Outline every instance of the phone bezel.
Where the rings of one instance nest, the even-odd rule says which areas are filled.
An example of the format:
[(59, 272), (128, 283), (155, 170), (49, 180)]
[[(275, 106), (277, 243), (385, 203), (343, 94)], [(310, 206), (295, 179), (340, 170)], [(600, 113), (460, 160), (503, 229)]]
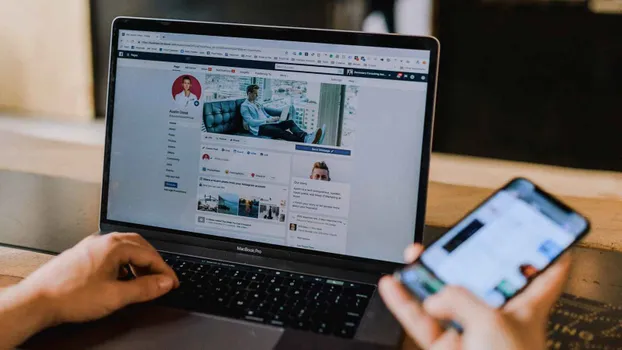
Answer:
[[(447, 232), (434, 240), (427, 246), (430, 246), (445, 236), (449, 231), (462, 222), (473, 213), (479, 209), (493, 197), (500, 192), (504, 190), (517, 181), (526, 181), (534, 186), (534, 191), (565, 211), (579, 215), (585, 220), (586, 224), (585, 228), (576, 237), (562, 252), (553, 259), (542, 269), (535, 274), (533, 278), (529, 279), (526, 284), (510, 297), (506, 299), (500, 308), (507, 304), (512, 299), (523, 292), (534, 280), (553, 265), (577, 243), (587, 235), (591, 229), (591, 225), (589, 219), (572, 208), (550, 193), (541, 188), (532, 181), (523, 177), (516, 177), (497, 190), (487, 197), (471, 210), (453, 224)], [(395, 275), (402, 285), (408, 290), (411, 295), (415, 296), (418, 300), (423, 301), (425, 297), (414, 293), (404, 282), (402, 277), (402, 273), (417, 263), (428, 271), (428, 272), (445, 285), (450, 285), (443, 280), (429, 267), (418, 257), (414, 262), (399, 270)]]

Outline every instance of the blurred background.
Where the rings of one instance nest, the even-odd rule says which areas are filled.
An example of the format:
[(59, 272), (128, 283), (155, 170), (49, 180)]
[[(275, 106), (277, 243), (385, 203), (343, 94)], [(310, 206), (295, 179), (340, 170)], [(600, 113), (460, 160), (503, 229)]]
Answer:
[[(80, 130), (83, 138), (102, 134), (106, 89), (110, 25), (114, 17), (121, 15), (372, 31), (437, 36), (441, 42), (441, 59), (433, 151), (583, 168), (622, 171), (622, 0), (316, 0), (310, 1), (272, 0), (131, 0), (0, 0), (0, 128), (67, 139), (74, 137), (71, 130)], [(82, 140), (101, 144), (103, 138), (95, 140)]]

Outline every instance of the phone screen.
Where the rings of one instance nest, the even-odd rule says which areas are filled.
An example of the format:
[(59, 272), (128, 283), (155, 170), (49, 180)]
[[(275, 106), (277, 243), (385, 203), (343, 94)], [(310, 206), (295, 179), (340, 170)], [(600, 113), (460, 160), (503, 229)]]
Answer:
[(458, 285), (466, 288), (493, 307), (500, 307), (525, 286), (536, 274), (544, 269), (576, 241), (589, 231), (589, 223), (586, 219), (559, 202), (527, 180), (517, 178), (496, 193), (423, 252), (418, 261), (397, 273), (398, 277), (407, 288), (422, 300), (428, 296), (437, 292), (447, 284)]

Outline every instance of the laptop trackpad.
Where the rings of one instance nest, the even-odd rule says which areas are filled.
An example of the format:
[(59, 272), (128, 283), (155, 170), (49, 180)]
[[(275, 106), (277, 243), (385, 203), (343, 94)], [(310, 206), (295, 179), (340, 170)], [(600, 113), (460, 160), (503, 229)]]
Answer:
[(65, 325), (44, 331), (31, 339), (20, 348), (25, 349), (83, 349), (87, 348), (100, 349), (244, 349), (271, 349), (276, 345), (284, 330), (279, 328), (221, 318), (214, 316), (192, 313), (163, 307), (138, 305), (127, 308), (99, 321), (78, 325)]

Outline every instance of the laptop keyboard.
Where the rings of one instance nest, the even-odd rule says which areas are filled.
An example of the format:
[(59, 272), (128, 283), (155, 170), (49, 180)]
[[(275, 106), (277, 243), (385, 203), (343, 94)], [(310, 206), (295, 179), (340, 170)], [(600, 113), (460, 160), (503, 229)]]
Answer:
[(167, 253), (161, 253), (162, 257), (176, 271), (181, 286), (155, 302), (159, 304), (194, 311), (282, 327), (306, 330), (321, 334), (328, 334), (351, 339), (355, 333), (367, 306), (375, 290), (376, 286), (328, 279), (321, 277), (276, 270)]

